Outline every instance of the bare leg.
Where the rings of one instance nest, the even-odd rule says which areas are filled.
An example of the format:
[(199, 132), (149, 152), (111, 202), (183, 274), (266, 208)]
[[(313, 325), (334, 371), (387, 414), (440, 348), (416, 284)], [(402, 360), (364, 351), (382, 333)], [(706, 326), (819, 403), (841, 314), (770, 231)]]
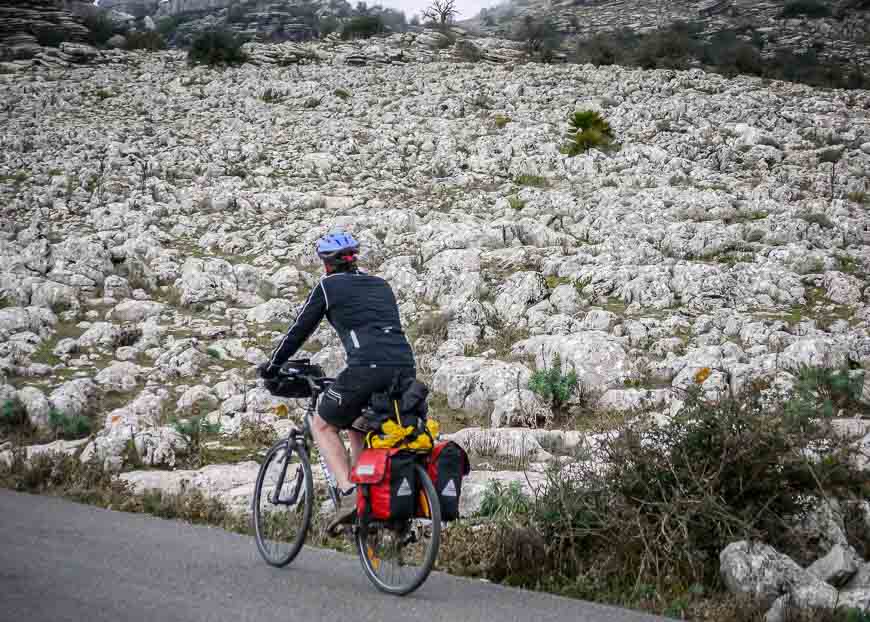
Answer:
[(350, 443), (351, 465), (355, 465), (359, 458), (360, 453), (362, 452), (364, 439), (362, 433), (352, 429), (347, 430)]
[(350, 471), (346, 450), (339, 436), (338, 429), (324, 421), (318, 414), (313, 417), (312, 424), (312, 433), (320, 451), (323, 455), (327, 465), (334, 476), (337, 484), (342, 491), (352, 486), (348, 476)]

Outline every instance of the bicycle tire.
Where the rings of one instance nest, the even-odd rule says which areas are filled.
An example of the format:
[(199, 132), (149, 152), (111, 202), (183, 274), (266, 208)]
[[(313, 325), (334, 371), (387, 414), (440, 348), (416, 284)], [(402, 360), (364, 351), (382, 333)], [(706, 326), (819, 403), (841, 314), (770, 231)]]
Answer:
[[(283, 567), (290, 563), (302, 549), (311, 524), (314, 499), (313, 482), (311, 469), (307, 454), (294, 444), (283, 440), (275, 444), (268, 452), (259, 470), (252, 502), (252, 519), (257, 547), (264, 560), (269, 564), (276, 567)], [(282, 451), (287, 463), (284, 481), (280, 492), (295, 490), (297, 497), (302, 494), (301, 505), (287, 511), (287, 519), (286, 524), (277, 510), (281, 504), (277, 504), (270, 498), (269, 483), (274, 486), (275, 482), (266, 480), (270, 465), (277, 460), (282, 460)], [(293, 523), (297, 523), (295, 532), (289, 540), (289, 546), (286, 551), (277, 554), (272, 552), (270, 543), (281, 544), (284, 539), (276, 541), (266, 533), (272, 521), (272, 526), (294, 529)], [(264, 484), (266, 489), (266, 504), (273, 509), (268, 513), (262, 510), (263, 503)], [(298, 460), (298, 468), (291, 473), (290, 462), (295, 456)], [(279, 473), (286, 468), (279, 464)], [(302, 480), (296, 483), (300, 475)]]
[[(388, 582), (381, 577), (369, 552), (370, 548), (369, 537), (372, 531), (361, 525), (357, 526), (355, 537), (357, 552), (364, 570), (368, 578), (379, 590), (389, 594), (401, 596), (409, 594), (417, 589), (424, 583), (434, 566), (440, 545), (441, 523), (441, 511), (436, 491), (426, 471), (420, 464), (415, 465), (417, 477), (430, 509), (431, 519), (431, 536), (421, 565), (409, 580), (398, 584)], [(385, 528), (376, 530), (381, 532), (390, 531)], [(378, 566), (382, 563), (378, 560)]]

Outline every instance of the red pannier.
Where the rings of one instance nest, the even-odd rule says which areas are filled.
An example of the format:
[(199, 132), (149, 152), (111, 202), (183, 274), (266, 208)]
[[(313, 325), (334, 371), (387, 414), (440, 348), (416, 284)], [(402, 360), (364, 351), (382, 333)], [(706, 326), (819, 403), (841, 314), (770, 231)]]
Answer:
[(357, 514), (364, 520), (378, 520), (383, 521), (406, 520), (414, 517), (416, 506), (418, 484), (416, 480), (415, 464), (418, 456), (410, 452), (394, 448), (374, 449), (368, 448), (363, 450), (351, 473), (351, 481), (357, 485)]
[(427, 470), (437, 493), (441, 510), (442, 521), (451, 521), (459, 518), (459, 503), (463, 478), (470, 473), (470, 463), (466, 452), (456, 443), (452, 441), (446, 441), (437, 444), (429, 456)]

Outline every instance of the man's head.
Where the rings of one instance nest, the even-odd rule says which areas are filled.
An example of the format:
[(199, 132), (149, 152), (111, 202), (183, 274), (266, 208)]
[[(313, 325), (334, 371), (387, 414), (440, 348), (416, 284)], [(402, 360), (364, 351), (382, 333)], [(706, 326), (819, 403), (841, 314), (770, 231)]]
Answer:
[(321, 237), (316, 243), (316, 252), (323, 262), (327, 273), (342, 272), (355, 269), (359, 244), (350, 233), (336, 232)]

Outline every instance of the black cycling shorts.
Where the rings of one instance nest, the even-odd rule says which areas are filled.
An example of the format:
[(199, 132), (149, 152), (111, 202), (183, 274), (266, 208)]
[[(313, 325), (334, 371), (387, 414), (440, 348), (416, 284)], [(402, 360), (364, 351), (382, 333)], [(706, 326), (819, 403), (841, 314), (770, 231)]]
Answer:
[(396, 375), (416, 377), (415, 368), (379, 367), (351, 367), (343, 370), (337, 377), (335, 382), (321, 397), (317, 413), (327, 423), (339, 429), (348, 429), (361, 414), (373, 393), (388, 391)]

